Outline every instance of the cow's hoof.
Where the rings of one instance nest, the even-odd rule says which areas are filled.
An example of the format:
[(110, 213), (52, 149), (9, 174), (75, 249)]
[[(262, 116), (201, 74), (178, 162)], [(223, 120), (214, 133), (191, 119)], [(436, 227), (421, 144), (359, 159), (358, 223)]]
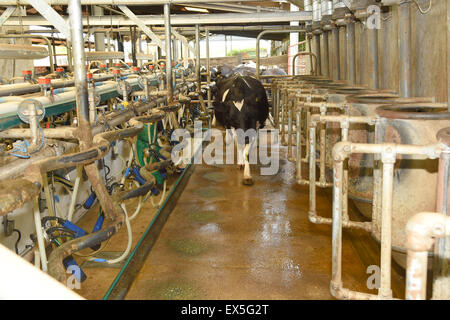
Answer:
[(244, 178), (242, 182), (244, 186), (245, 185), (248, 186), (252, 186), (254, 183), (252, 178)]

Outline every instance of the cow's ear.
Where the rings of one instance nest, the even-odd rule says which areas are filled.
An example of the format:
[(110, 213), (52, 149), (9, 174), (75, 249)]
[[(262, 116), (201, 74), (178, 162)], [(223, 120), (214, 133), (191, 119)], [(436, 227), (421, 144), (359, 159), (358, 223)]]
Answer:
[(227, 112), (228, 110), (228, 105), (224, 103), (220, 102), (213, 102), (214, 111), (215, 110), (221, 112)]

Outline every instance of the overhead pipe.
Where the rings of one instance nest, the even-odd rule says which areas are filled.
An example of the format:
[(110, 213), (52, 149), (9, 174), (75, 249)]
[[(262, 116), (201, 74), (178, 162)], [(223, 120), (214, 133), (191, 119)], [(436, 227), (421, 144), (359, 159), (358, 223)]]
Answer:
[[(272, 12), (242, 13), (217, 13), (205, 15), (205, 14), (174, 15), (172, 18), (172, 25), (187, 25), (200, 24), (205, 25), (218, 24), (222, 25), (225, 24), (266, 23), (300, 21), (307, 21), (311, 20), (311, 16), (309, 12), (299, 11), (293, 12)], [(137, 24), (132, 20), (120, 15), (110, 16), (106, 15), (105, 16), (83, 17), (83, 23), (92, 27), (97, 26), (106, 26), (110, 25), (117, 26), (128, 26)], [(5, 21), (4, 26), (28, 26), (32, 25), (51, 26), (53, 24), (40, 16), (26, 16), (21, 18), (12, 17)], [(164, 15), (138, 15), (137, 17), (147, 26), (164, 25)], [(126, 0), (120, 4), (126, 5), (130, 5)], [(147, 1), (144, 5), (150, 5)], [(64, 15), (62, 19), (68, 19)]]
[[(81, 5), (111, 5), (113, 1), (114, 6), (120, 4), (133, 6), (134, 5), (151, 5), (174, 4), (185, 4), (187, 0), (81, 0)], [(49, 4), (53, 6), (62, 5), (69, 5), (72, 0), (44, 0)], [(2, 5), (17, 5), (17, 2), (12, 0), (4, 0), (4, 4), (3, 2)], [(31, 1), (25, 0), (20, 0), (21, 5), (32, 5)], [(189, 0), (190, 3), (204, 3), (204, 0)], [(221, 0), (220, 2), (224, 3), (229, 2), (235, 2), (235, 0)], [(247, 2), (253, 0), (241, 0), (241, 2)]]

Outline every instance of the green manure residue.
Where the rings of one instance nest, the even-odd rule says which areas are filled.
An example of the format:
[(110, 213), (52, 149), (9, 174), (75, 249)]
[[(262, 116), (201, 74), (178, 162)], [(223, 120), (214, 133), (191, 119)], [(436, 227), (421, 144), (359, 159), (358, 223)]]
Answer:
[(203, 223), (201, 224), (213, 222), (217, 220), (217, 214), (215, 211), (205, 210), (204, 211), (200, 211), (192, 212), (188, 214), (189, 220), (196, 223)]
[(197, 256), (202, 254), (206, 252), (210, 249), (209, 245), (203, 241), (195, 239), (179, 239), (175, 240), (169, 240), (168, 243), (169, 247), (173, 250), (178, 254), (184, 256)]
[(214, 198), (219, 196), (223, 193), (217, 189), (208, 187), (204, 187), (206, 188), (200, 188), (195, 191), (195, 193), (201, 197), (206, 198)]
[(205, 174), (204, 173), (203, 178), (204, 178), (211, 181), (216, 182), (223, 182), (227, 180), (226, 176), (224, 174), (217, 172), (210, 172)]
[(179, 280), (171, 280), (164, 282), (160, 282), (149, 285), (148, 295), (153, 299), (162, 300), (189, 300), (196, 299), (200, 298), (200, 294), (197, 288), (185, 281)]

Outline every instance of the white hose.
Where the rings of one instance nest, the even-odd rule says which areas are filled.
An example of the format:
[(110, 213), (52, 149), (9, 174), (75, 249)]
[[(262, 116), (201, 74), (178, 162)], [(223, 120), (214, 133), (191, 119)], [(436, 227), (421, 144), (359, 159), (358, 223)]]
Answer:
[(152, 206), (156, 208), (158, 207), (159, 208), (163, 202), (165, 197), (166, 191), (166, 180), (164, 180), (163, 189), (163, 190), (159, 203), (155, 205), (153, 198), (153, 197), (150, 198)]
[(128, 241), (126, 249), (121, 256), (115, 259), (108, 260), (100, 258), (91, 257), (89, 260), (92, 261), (111, 264), (119, 263), (127, 257), (131, 249), (132, 243), (132, 231), (129, 219), (125, 208), (123, 204), (121, 204), (122, 209), (124, 210), (125, 220), (126, 228), (127, 226)]
[[(141, 196), (137, 199), (139, 200), (138, 205), (135, 211), (131, 217), (129, 217), (129, 219), (130, 221), (134, 219), (138, 214), (140, 211), (141, 210), (143, 201), (142, 200), (143, 196)], [(121, 205), (126, 214), (127, 215), (128, 215), (125, 204), (123, 202)], [(136, 187), (140, 187), (140, 185), (135, 179), (134, 181), (134, 185), (135, 183)]]
[(36, 232), (40, 257), (42, 267), (42, 271), (47, 272), (47, 258), (45, 248), (45, 240), (43, 236), (43, 234), (41, 222), (41, 218), (37, 197), (36, 197), (33, 202), (33, 211), (34, 215), (35, 225)]
[(72, 194), (71, 201), (67, 218), (68, 221), (72, 221), (73, 216), (75, 209), (75, 205), (77, 197), (81, 179), (83, 166), (77, 166), (77, 175), (75, 180), (74, 187)]

